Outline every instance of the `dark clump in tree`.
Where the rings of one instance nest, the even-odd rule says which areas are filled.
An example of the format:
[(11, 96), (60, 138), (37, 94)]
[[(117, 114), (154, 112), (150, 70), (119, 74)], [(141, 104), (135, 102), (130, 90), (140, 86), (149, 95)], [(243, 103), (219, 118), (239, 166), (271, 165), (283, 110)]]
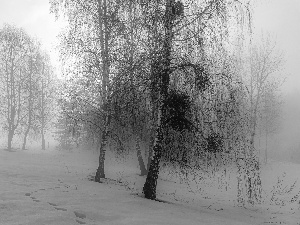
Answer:
[(165, 104), (167, 111), (167, 117), (166, 124), (176, 131), (190, 130), (192, 126), (192, 124), (187, 118), (189, 114), (191, 107), (191, 102), (188, 95), (184, 93), (177, 90), (170, 90)]
[(175, 0), (173, 0), (172, 2), (171, 0), (172, 10), (172, 14), (174, 18), (172, 19), (176, 19), (176, 17), (179, 17), (184, 15), (184, 7), (182, 2), (180, 1), (176, 1), (175, 3)]
[(213, 133), (209, 135), (206, 139), (207, 143), (207, 148), (205, 149), (209, 152), (217, 154), (215, 153), (217, 152), (221, 152), (222, 150), (223, 143), (222, 141), (222, 137), (219, 137), (221, 136), (215, 133)]
[(202, 92), (206, 90), (211, 84), (208, 73), (203, 66), (197, 66), (195, 69), (195, 85), (200, 92)]

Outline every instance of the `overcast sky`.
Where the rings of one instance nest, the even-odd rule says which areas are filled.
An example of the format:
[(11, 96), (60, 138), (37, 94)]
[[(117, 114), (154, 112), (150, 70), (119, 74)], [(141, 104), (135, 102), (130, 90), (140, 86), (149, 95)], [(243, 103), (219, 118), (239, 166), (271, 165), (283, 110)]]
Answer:
[(39, 39), (45, 49), (50, 53), (52, 61), (56, 64), (58, 60), (57, 53), (55, 49), (56, 38), (62, 26), (62, 22), (56, 22), (54, 15), (49, 13), (49, 0), (0, 0), (0, 27), (4, 23), (12, 24), (25, 29), (30, 35)]
[[(277, 41), (278, 48), (284, 50), (286, 61), (284, 76), (288, 76), (289, 78), (286, 83), (284, 89), (287, 92), (297, 92), (299, 89), (298, 84), (300, 84), (300, 76), (298, 71), (300, 71), (300, 0), (255, 0), (254, 17), (254, 31), (259, 35), (261, 31), (270, 33), (272, 38)], [(51, 55), (54, 61), (57, 54), (53, 48), (56, 41), (56, 37), (61, 27), (61, 22), (55, 22), (54, 15), (49, 13), (49, 5), (48, 0), (0, 0), (0, 26), (5, 22), (22, 27), (30, 34), (39, 38), (46, 49), (51, 52)]]
[(300, 38), (300, 0), (265, 0), (263, 1), (257, 1), (257, 3), (254, 12), (254, 20), (255, 32), (260, 33), (262, 29), (265, 32), (269, 32), (274, 40), (276, 40), (278, 48), (284, 51), (286, 61), (285, 66), (285, 71), (288, 78), (284, 88), (284, 90), (288, 92), (292, 92), (300, 90), (299, 86), (300, 84)]
[[(286, 61), (282, 76), (287, 77), (287, 80), (283, 87), (284, 97), (288, 100), (285, 106), (285, 122), (283, 129), (285, 138), (296, 140), (300, 143), (300, 66), (300, 0), (254, 0), (256, 5), (254, 9), (254, 18), (253, 16), (254, 32), (260, 35), (261, 31), (270, 33), (271, 37), (276, 40), (278, 49), (283, 50)], [(19, 27), (23, 27), (29, 34), (38, 38), (49, 52), (54, 63), (57, 63), (57, 54), (54, 48), (57, 35), (62, 26), (61, 23), (55, 21), (54, 15), (49, 13), (49, 5), (48, 0), (0, 0), (0, 27), (4, 22), (14, 24)]]

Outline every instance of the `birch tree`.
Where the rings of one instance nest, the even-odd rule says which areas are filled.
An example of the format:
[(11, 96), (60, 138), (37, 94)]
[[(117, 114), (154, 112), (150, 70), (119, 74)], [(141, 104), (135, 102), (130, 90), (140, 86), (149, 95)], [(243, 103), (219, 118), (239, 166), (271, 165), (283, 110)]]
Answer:
[[(76, 0), (68, 0), (62, 1), (50, 0), (53, 14), (54, 12), (58, 17), (61, 13), (67, 17), (69, 25), (69, 29), (62, 37), (61, 53), (65, 61), (69, 59), (76, 61), (77, 68), (76, 75), (92, 84), (90, 88), (98, 88), (94, 92), (93, 100), (98, 103), (98, 111), (102, 118), (102, 131), (100, 136), (99, 159), (99, 164), (95, 178), (95, 182), (100, 182), (100, 178), (105, 178), (104, 166), (105, 158), (105, 149), (107, 142), (109, 133), (109, 129), (111, 121), (111, 87), (112, 77), (111, 69), (119, 46), (118, 39), (123, 26), (121, 21), (118, 16), (121, 1), (96, 0), (83, 2)], [(88, 105), (91, 103), (84, 102)]]
[[(157, 104), (157, 111), (153, 149), (153, 154), (145, 184), (143, 190), (146, 198), (152, 199), (156, 199), (156, 188), (159, 169), (159, 164), (163, 148), (162, 142), (164, 138), (163, 131), (167, 121), (166, 108), (166, 101), (168, 96), (170, 85), (170, 78), (171, 74), (177, 71), (183, 71), (188, 68), (192, 68), (197, 75), (198, 73), (198, 65), (190, 61), (182, 63), (173, 63), (174, 59), (174, 47), (175, 41), (174, 36), (178, 37), (185, 27), (195, 23), (195, 22), (200, 20), (205, 21), (210, 21), (214, 19), (221, 21), (218, 25), (226, 29), (227, 23), (227, 16), (231, 13), (232, 2), (214, 0), (202, 2), (200, 4), (195, 2), (187, 4), (187, 7), (180, 1), (167, 0), (162, 3), (155, 1), (145, 5), (148, 7), (157, 7), (151, 18), (154, 18), (153, 28), (154, 32), (157, 28), (156, 39), (162, 45), (155, 45), (158, 47), (159, 57), (154, 60), (153, 67), (153, 82), (157, 92), (156, 98)], [(216, 38), (212, 36), (207, 38), (210, 40)], [(189, 17), (185, 15), (189, 13), (193, 15)], [(193, 3), (195, 7), (191, 11)], [(243, 6), (239, 5), (237, 7), (243, 8)], [(191, 10), (185, 11), (186, 8)]]

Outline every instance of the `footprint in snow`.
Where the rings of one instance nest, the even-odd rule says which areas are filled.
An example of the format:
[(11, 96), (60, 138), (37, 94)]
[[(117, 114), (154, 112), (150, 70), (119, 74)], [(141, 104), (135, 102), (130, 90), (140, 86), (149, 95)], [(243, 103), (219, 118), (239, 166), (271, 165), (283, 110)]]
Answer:
[(59, 207), (53, 207), (57, 210), (63, 211), (67, 211), (67, 209)]
[(35, 198), (36, 197), (31, 196), (30, 198), (35, 202), (39, 202), (41, 201)]
[(77, 211), (74, 211), (75, 216), (81, 219), (85, 219), (86, 217), (86, 215)]
[(35, 202), (39, 202), (41, 201), (35, 198), (36, 197), (31, 196), (31, 193), (24, 193), (26, 194), (24, 195), (29, 197), (29, 195), (31, 199)]
[(48, 202), (49, 205), (54, 206), (59, 206), (56, 204)]
[[(67, 211), (67, 209), (61, 207), (57, 207), (58, 205), (54, 203), (48, 202), (47, 203), (52, 206), (57, 210), (62, 211)], [(83, 213), (76, 211), (74, 211), (74, 213), (77, 218), (84, 219), (86, 218), (86, 215)], [(31, 193), (25, 193), (25, 196), (27, 196), (31, 198), (34, 202), (41, 202), (41, 201), (37, 199), (33, 196), (31, 196)], [(75, 219), (75, 221), (79, 224), (85, 224), (87, 223), (78, 219)], [(44, 189), (38, 189), (41, 190), (46, 190)], [(59, 187), (54, 187), (57, 188), (61, 188)], [(60, 182), (62, 183), (61, 180)]]
[(75, 221), (80, 224), (86, 224), (86, 223), (77, 219)]

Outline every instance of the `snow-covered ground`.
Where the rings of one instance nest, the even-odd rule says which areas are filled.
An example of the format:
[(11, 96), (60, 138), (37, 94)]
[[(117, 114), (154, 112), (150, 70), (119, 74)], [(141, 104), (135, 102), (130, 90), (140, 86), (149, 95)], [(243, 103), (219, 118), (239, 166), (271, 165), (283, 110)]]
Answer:
[(170, 169), (163, 169), (159, 178), (157, 191), (159, 199), (165, 202), (146, 200), (140, 194), (146, 178), (138, 175), (137, 158), (126, 161), (115, 161), (113, 157), (108, 154), (106, 164), (106, 176), (111, 179), (106, 179), (104, 183), (96, 183), (89, 180), (97, 168), (97, 154), (86, 151), (63, 152), (52, 149), (44, 151), (32, 148), (26, 151), (10, 152), (0, 149), (0, 224), (38, 225), (59, 224), (89, 224), (93, 225), (108, 224), (148, 225), (153, 224), (178, 225), (226, 224), (230, 225), (255, 224), (300, 224), (300, 183), (300, 165), (272, 161), (262, 169), (262, 181), (264, 186), (263, 201), (260, 205), (241, 207), (236, 204), (236, 177), (233, 171), (228, 170), (221, 170), (211, 175), (198, 174), (198, 179), (194, 180), (189, 176), (189, 182), (178, 178), (174, 173), (170, 173)]

